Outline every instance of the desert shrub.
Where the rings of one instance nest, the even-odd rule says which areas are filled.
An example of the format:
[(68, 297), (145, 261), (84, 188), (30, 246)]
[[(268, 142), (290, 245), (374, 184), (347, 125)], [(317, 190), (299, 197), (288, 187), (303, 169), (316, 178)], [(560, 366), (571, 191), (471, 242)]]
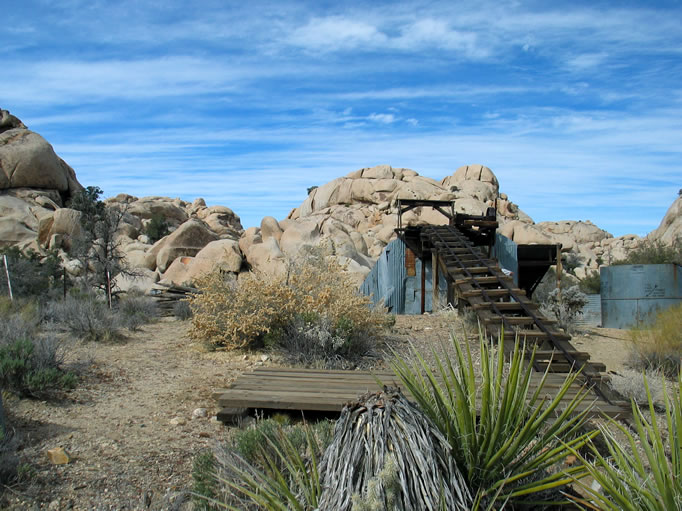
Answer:
[(165, 219), (163, 214), (159, 213), (153, 213), (151, 218), (149, 222), (144, 228), (144, 232), (149, 238), (151, 243), (154, 243), (169, 234), (169, 226)]
[(178, 319), (183, 321), (192, 318), (192, 313), (191, 308), (189, 302), (185, 300), (178, 300), (173, 306), (173, 315)]
[(610, 375), (609, 386), (628, 400), (632, 400), (638, 405), (642, 406), (648, 404), (647, 386), (644, 381), (647, 380), (650, 392), (653, 402), (658, 410), (664, 404), (664, 394), (667, 388), (664, 384), (663, 373), (657, 370), (646, 370), (645, 372), (629, 369), (623, 369), (619, 373)]
[(546, 300), (543, 304), (543, 309), (555, 317), (561, 327), (568, 331), (575, 331), (575, 327), (574, 320), (577, 318), (578, 314), (582, 314), (582, 309), (588, 302), (587, 297), (580, 290), (578, 286), (572, 286), (564, 290), (556, 289), (548, 295)]
[(45, 256), (31, 250), (22, 253), (16, 246), (0, 250), (0, 294), (9, 296), (6, 273), (2, 256), (7, 256), (12, 293), (15, 298), (30, 297), (45, 299), (62, 281), (63, 277), (60, 261), (55, 251), (48, 251)]
[(54, 389), (69, 388), (75, 386), (75, 377), (72, 373), (63, 371), (61, 367), (62, 361), (58, 342), (54, 337), (46, 336), (11, 340), (0, 339), (0, 387), (14, 392), (22, 396), (39, 396)]
[(50, 316), (57, 324), (78, 338), (87, 341), (117, 341), (121, 336), (120, 330), (123, 326), (119, 316), (109, 309), (106, 303), (98, 299), (93, 295), (84, 295), (80, 297), (69, 296), (63, 301), (50, 303)]
[(638, 326), (630, 329), (629, 334), (632, 343), (631, 364), (638, 369), (660, 369), (669, 376), (674, 377), (678, 374), (682, 365), (682, 323), (682, 303), (658, 312), (654, 323), (650, 326)]
[(584, 431), (583, 426), (590, 406), (578, 414), (577, 408), (587, 395), (587, 390), (580, 390), (567, 406), (562, 403), (563, 398), (576, 383), (577, 374), (569, 374), (559, 388), (552, 390), (552, 398), (543, 398), (544, 378), (533, 391), (529, 386), (533, 374), (532, 361), (525, 363), (525, 346), (517, 339), (509, 362), (505, 369), (505, 351), (501, 338), (497, 352), (480, 334), (481, 363), (479, 375), (469, 349), (465, 350), (456, 339), (452, 339), (456, 355), (454, 360), (439, 357), (434, 351), (435, 369), (413, 349), (413, 363), (396, 356), (393, 369), (419, 406), (451, 444), (453, 456), (472, 494), (486, 506), (508, 501), (512, 504), (530, 505), (535, 501), (560, 500), (559, 490), (567, 483), (567, 473), (579, 478), (584, 472), (584, 468), (575, 466), (562, 470), (559, 464), (570, 452), (569, 448), (580, 449), (597, 433)]
[[(252, 272), (242, 276), (238, 283), (226, 280), (219, 272), (212, 273), (199, 283), (200, 294), (191, 295), (190, 302), (193, 314), (190, 336), (203, 340), (210, 339), (212, 343), (231, 349), (251, 347), (267, 343), (270, 347), (306, 350), (305, 359), (310, 354), (321, 353), (326, 360), (354, 354), (379, 334), (389, 320), (383, 310), (371, 307), (371, 298), (359, 294), (354, 283), (343, 271), (342, 267), (321, 257), (312, 257), (305, 260), (290, 264), (287, 273), (278, 276), (257, 272)], [(298, 335), (295, 344), (287, 346), (287, 336), (290, 332)]]
[[(665, 414), (660, 425), (646, 377), (643, 380), (646, 393), (650, 421), (636, 404), (632, 401), (633, 429), (628, 428), (611, 418), (607, 426), (601, 426), (601, 439), (606, 444), (608, 453), (604, 454), (594, 445), (590, 444), (590, 449), (595, 461), (589, 461), (573, 448), (572, 449), (597, 484), (588, 485), (580, 481), (576, 481), (588, 495), (587, 499), (579, 502), (592, 509), (636, 511), (644, 509), (665, 511), (682, 508), (682, 375), (678, 374), (674, 396), (670, 398), (664, 393)], [(662, 435), (662, 424), (667, 430), (667, 439)], [(618, 431), (618, 436), (613, 432)]]
[(14, 481), (17, 476), (17, 471), (19, 464), (18, 458), (16, 452), (16, 441), (14, 436), (11, 432), (1, 425), (0, 426), (0, 496), (2, 493), (2, 487)]
[(601, 282), (600, 275), (599, 271), (592, 271), (587, 274), (585, 278), (580, 281), (579, 286), (580, 291), (586, 294), (599, 294), (601, 289)]
[(158, 311), (156, 302), (153, 298), (145, 296), (127, 295), (120, 299), (117, 304), (116, 311), (118, 314), (122, 327), (126, 328), (131, 331), (137, 331), (140, 327), (153, 321), (158, 317)]
[(575, 275), (575, 269), (580, 266), (581, 262), (581, 258), (579, 254), (571, 251), (563, 255), (562, 260), (563, 269), (567, 274)]
[(193, 475), (195, 493), (200, 504), (208, 509), (213, 502), (217, 508), (240, 509), (314, 509), (320, 490), (317, 469), (317, 461), (331, 441), (333, 425), (330, 421), (322, 421), (312, 425), (291, 424), (286, 420), (265, 419), (257, 421), (253, 426), (236, 432), (234, 436), (227, 444), (217, 447), (213, 453), (202, 452), (195, 460)]
[(679, 237), (669, 245), (660, 240), (657, 240), (645, 238), (638, 244), (636, 248), (630, 251), (624, 259), (612, 262), (613, 265), (632, 264), (664, 264), (675, 263), (682, 266), (682, 237)]

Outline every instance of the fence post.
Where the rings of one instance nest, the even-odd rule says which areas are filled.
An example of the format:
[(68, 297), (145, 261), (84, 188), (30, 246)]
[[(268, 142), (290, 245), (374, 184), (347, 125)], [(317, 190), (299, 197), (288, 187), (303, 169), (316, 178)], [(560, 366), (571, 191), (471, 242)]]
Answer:
[(10, 300), (13, 301), (13, 296), (11, 284), (10, 275), (8, 267), (7, 256), (3, 254), (3, 260), (5, 268), (6, 278), (7, 276), (7, 282)]

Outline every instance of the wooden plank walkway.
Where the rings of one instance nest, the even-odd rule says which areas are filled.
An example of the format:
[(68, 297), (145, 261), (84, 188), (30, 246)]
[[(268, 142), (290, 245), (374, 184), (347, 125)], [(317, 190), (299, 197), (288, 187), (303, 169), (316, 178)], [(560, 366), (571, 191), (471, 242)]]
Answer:
[[(364, 371), (317, 370), (313, 369), (262, 367), (251, 372), (240, 375), (230, 388), (215, 391), (213, 395), (221, 408), (230, 409), (285, 410), (307, 411), (340, 412), (346, 402), (355, 400), (359, 395), (380, 390), (377, 377), (383, 384), (402, 388), (409, 400), (410, 395), (400, 383), (398, 378), (391, 371), (368, 372)], [(630, 406), (624, 403), (610, 404), (591, 392), (578, 407), (578, 412), (583, 410), (594, 401), (594, 407), (590, 413), (590, 417), (605, 415), (613, 417), (626, 417), (630, 415)], [(549, 398), (562, 385), (566, 375), (550, 373), (543, 389)], [(566, 404), (580, 389), (581, 385), (576, 382), (565, 397)], [(531, 388), (535, 387), (542, 377), (541, 373), (533, 373)]]

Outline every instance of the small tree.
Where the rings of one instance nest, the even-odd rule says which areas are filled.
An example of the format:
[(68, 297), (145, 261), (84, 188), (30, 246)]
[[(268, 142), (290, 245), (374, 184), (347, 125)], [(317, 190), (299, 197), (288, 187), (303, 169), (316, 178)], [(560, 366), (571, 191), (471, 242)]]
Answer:
[(157, 212), (152, 215), (150, 222), (146, 225), (145, 229), (145, 233), (149, 238), (152, 243), (154, 243), (169, 234), (169, 225), (165, 220), (163, 214)]
[(126, 207), (107, 207), (99, 198), (103, 191), (98, 187), (90, 186), (75, 194), (69, 205), (73, 209), (79, 210), (83, 213), (81, 217), (82, 233), (75, 241), (72, 250), (75, 256), (83, 263), (89, 284), (94, 287), (103, 290), (108, 294), (112, 292), (112, 280), (119, 274), (134, 277), (139, 275), (136, 271), (129, 267), (125, 259), (125, 255), (122, 249), (122, 243), (117, 233), (126, 211)]

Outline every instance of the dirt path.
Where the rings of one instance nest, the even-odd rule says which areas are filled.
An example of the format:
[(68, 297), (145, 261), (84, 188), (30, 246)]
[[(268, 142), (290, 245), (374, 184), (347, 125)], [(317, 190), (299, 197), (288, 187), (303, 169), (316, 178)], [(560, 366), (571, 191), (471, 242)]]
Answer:
[[(35, 469), (31, 483), (5, 493), (9, 509), (141, 509), (143, 502), (158, 504), (163, 498), (188, 488), (193, 458), (200, 450), (226, 438), (230, 431), (212, 419), (216, 412), (211, 396), (212, 389), (223, 386), (252, 363), (234, 355), (202, 352), (186, 338), (187, 323), (171, 320), (163, 320), (132, 334), (124, 344), (75, 345), (69, 351), (70, 357), (91, 362), (79, 386), (62, 400), (51, 401), (11, 400), (8, 404), (11, 423), (20, 433), (20, 459)], [(46, 450), (62, 446), (72, 458), (72, 463), (60, 466), (48, 464)], [(207, 408), (207, 417), (191, 418), (196, 408)]]

